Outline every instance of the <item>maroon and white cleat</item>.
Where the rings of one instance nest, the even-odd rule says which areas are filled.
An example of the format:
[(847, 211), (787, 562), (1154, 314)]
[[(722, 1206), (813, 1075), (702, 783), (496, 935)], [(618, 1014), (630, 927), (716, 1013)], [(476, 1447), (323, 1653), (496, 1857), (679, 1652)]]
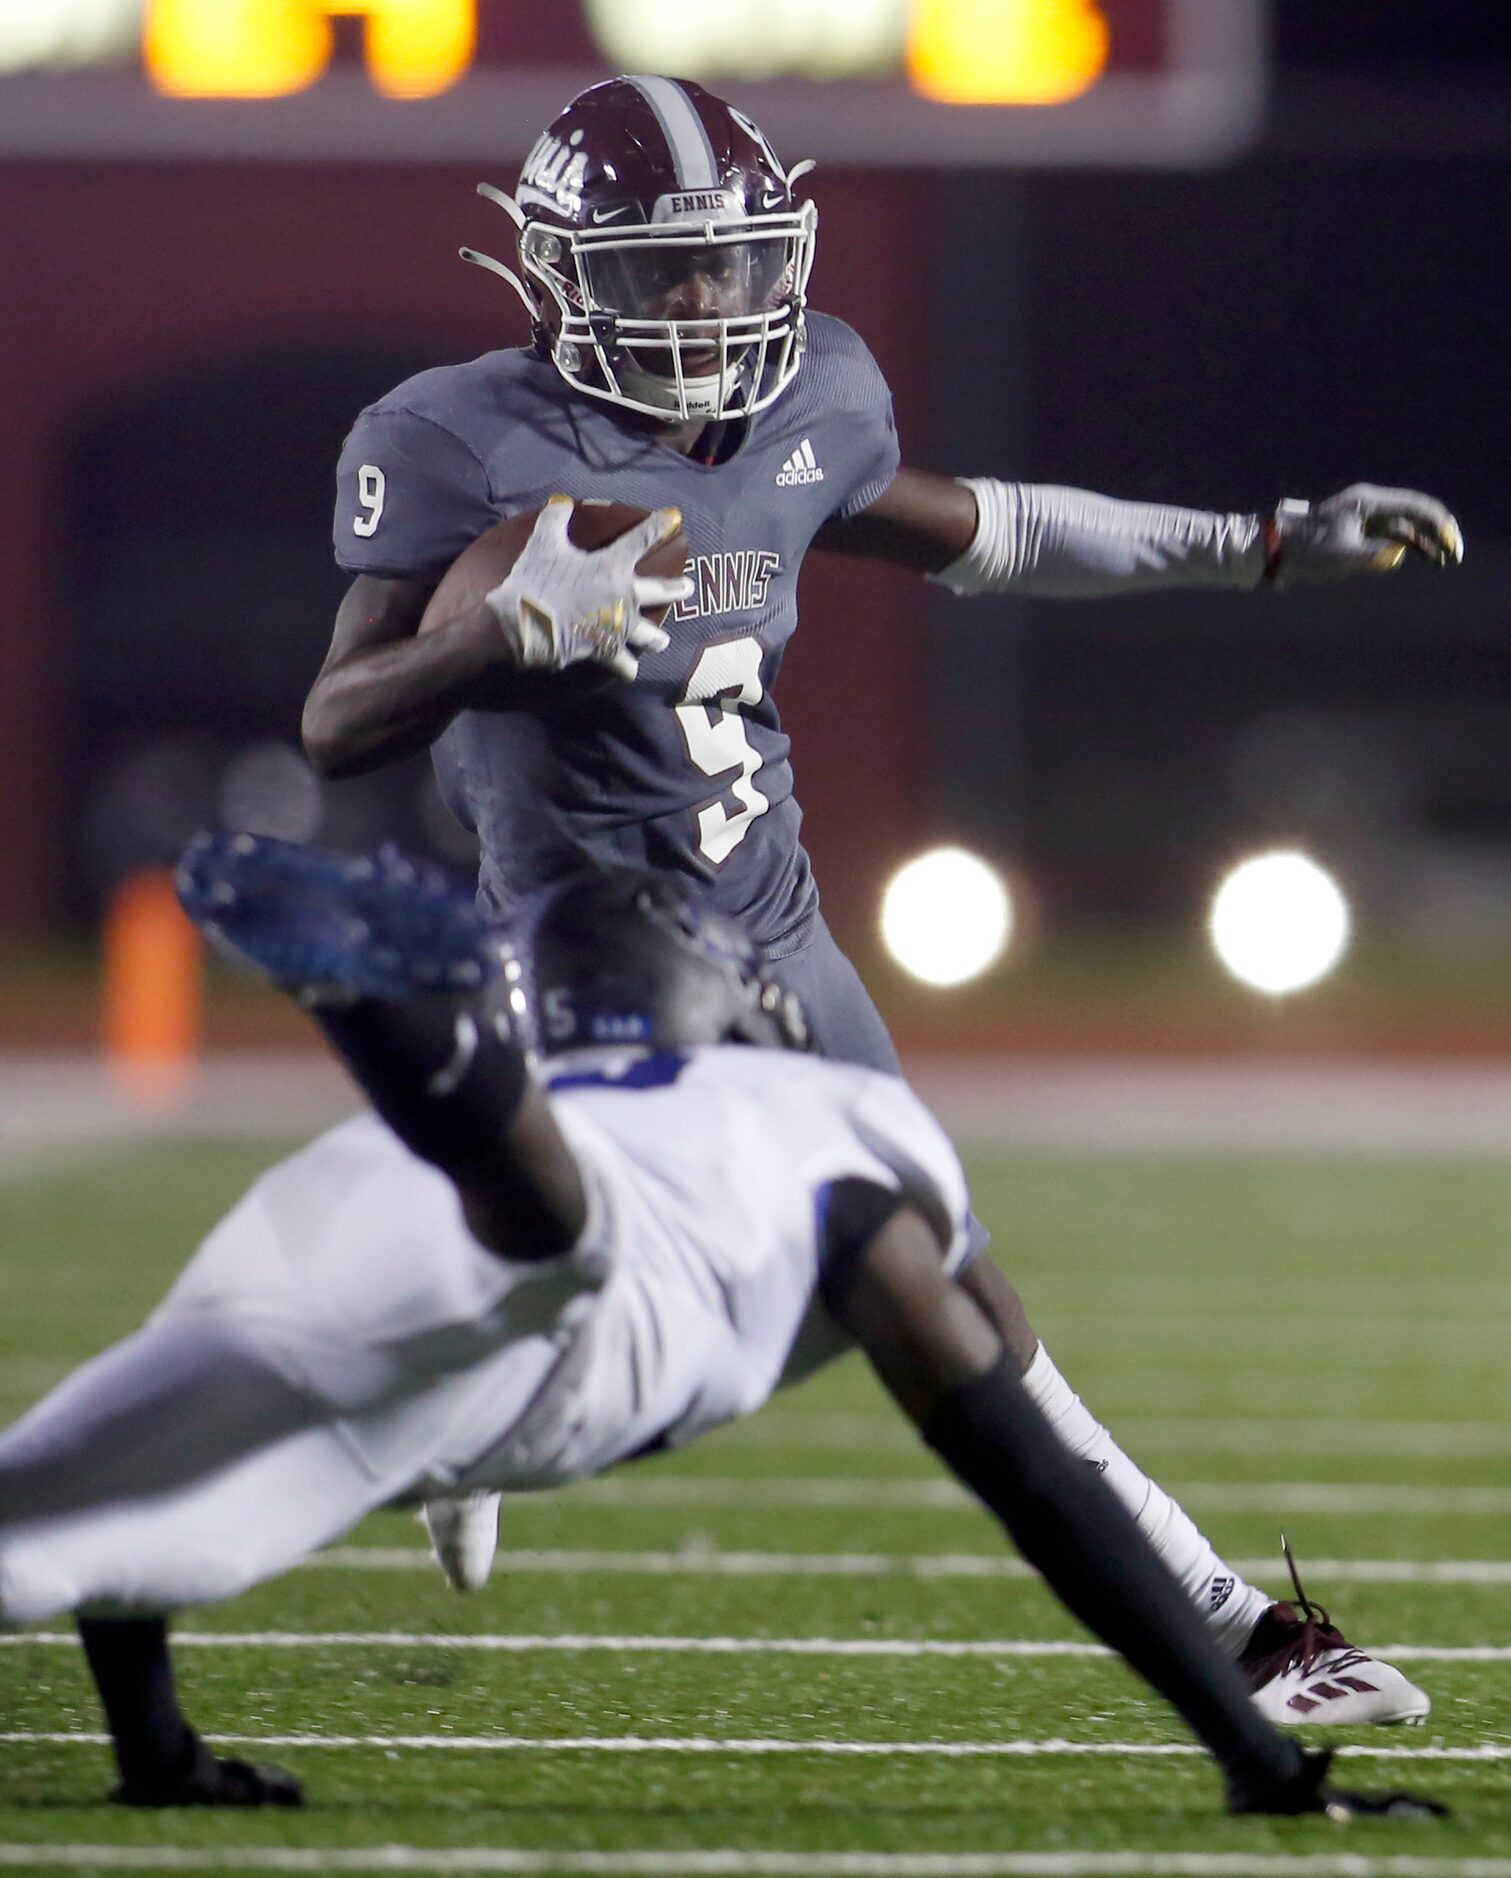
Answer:
[(1289, 1546), (1282, 1542), (1298, 1601), (1273, 1603), (1259, 1620), (1238, 1662), (1251, 1685), (1253, 1702), (1269, 1721), (1286, 1726), (1422, 1723), (1430, 1711), (1430, 1698), (1398, 1670), (1352, 1645), (1332, 1623), (1326, 1608), (1311, 1602), (1304, 1593)]

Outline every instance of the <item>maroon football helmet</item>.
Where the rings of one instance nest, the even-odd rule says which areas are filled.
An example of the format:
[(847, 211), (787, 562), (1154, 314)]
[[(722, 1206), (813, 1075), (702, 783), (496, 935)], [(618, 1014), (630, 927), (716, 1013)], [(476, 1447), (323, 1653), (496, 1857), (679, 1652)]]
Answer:
[(520, 273), (468, 248), (462, 255), (506, 278), (527, 303), (537, 343), (569, 384), (585, 394), (667, 422), (747, 416), (769, 405), (796, 376), (804, 341), (804, 296), (813, 258), (818, 211), (812, 202), (795, 203), (792, 186), (811, 164), (784, 171), (755, 123), (693, 82), (650, 76), (624, 76), (594, 86), (577, 96), (541, 137), (528, 157), (514, 198), (485, 184), (479, 190), (506, 209), (517, 226)]

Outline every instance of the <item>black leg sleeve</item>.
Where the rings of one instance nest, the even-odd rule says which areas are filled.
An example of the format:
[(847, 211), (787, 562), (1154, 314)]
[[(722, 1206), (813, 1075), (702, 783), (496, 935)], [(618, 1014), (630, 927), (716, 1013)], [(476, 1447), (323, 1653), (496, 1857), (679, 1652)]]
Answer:
[(168, 1644), (167, 1623), (161, 1618), (103, 1619), (79, 1618), (78, 1632), (104, 1711), (122, 1781), (127, 1787), (171, 1787), (182, 1780), (194, 1763), (199, 1743), (178, 1702)]
[(1307, 1755), (1255, 1710), (1239, 1671), (1219, 1653), (1203, 1623), (1115, 1495), (1092, 1468), (1069, 1452), (1025, 1391), (1006, 1353), (985, 1375), (951, 1392), (925, 1431), (925, 1438), (950, 1468), (1000, 1520), (1019, 1549), (1075, 1615), (1153, 1685), (1179, 1712), (1227, 1773), (1232, 1797), (1245, 1801), (1315, 1781)]
[(167, 1622), (161, 1618), (113, 1619), (79, 1617), (78, 1627), (86, 1658), (101, 1699), (121, 1780), (110, 1799), (134, 1807), (197, 1806), (290, 1807), (304, 1804), (299, 1781), (280, 1768), (218, 1758), (194, 1731), (179, 1706), (169, 1652)]
[(502, 988), (494, 985), (484, 993), (465, 997), (437, 993), (399, 1003), (362, 998), (349, 1005), (316, 1005), (309, 1012), (387, 1124), (413, 1152), (459, 1181), (488, 1166), (519, 1106), (526, 1082), (525, 1056), (511, 1033)]

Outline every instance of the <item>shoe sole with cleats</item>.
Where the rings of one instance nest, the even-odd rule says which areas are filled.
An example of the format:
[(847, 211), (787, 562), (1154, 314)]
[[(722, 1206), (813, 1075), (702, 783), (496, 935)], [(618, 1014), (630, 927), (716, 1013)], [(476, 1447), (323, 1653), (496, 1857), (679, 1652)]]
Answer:
[(500, 971), (504, 957), (497, 938), (471, 902), (436, 869), (409, 861), (389, 847), (371, 856), (349, 857), (251, 834), (205, 834), (190, 842), (180, 859), (174, 880), (184, 910), (219, 948), (287, 990), (319, 997), (400, 999), (427, 992), (474, 990)]

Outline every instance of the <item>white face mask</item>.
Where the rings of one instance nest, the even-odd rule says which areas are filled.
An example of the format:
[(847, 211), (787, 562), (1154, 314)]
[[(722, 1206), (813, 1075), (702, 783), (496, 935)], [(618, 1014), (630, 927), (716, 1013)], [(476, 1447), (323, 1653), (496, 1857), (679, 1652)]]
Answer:
[[(552, 311), (550, 358), (566, 382), (585, 395), (670, 423), (750, 416), (771, 404), (797, 375), (805, 339), (803, 311), (816, 238), (817, 208), (811, 201), (773, 213), (684, 223), (576, 229), (531, 220), (513, 201), (490, 189), (484, 192), (507, 208), (521, 230), (520, 260), (530, 287), (499, 263), (467, 249), (463, 255), (501, 275), (518, 291), (538, 323), (543, 303)], [(678, 281), (693, 279), (700, 285), (679, 294)]]
[(773, 401), (797, 373), (803, 345), (803, 296), (812, 261), (817, 209), (811, 204), (760, 217), (732, 216), (723, 221), (575, 231), (569, 235), (527, 229), (520, 248), (526, 269), (551, 293), (562, 318), (552, 357), (567, 381), (588, 394), (668, 422), (748, 416)]
[(619, 364), (616, 375), (622, 392), (640, 410), (655, 413), (671, 425), (691, 418), (714, 421), (728, 414), (728, 408), (735, 403), (740, 370), (738, 361), (722, 373), (698, 377), (670, 378), (649, 372), (627, 358)]

